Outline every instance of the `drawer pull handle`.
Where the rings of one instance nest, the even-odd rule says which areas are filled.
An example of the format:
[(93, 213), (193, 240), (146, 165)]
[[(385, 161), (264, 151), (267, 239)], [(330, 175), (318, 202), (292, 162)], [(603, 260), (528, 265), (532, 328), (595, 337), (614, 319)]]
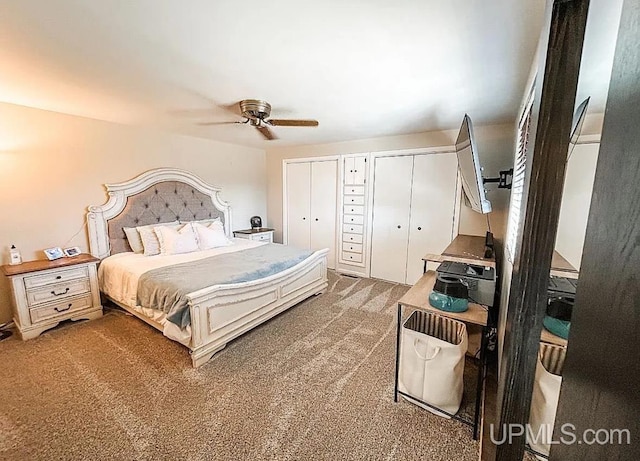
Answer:
[(70, 303), (69, 302), (68, 307), (61, 309), (57, 307), (54, 307), (54, 309), (55, 311), (61, 313), (59, 312), (64, 312), (68, 310), (72, 307), (72, 303)]
[(419, 227), (416, 229), (420, 230), (423, 228)]
[(400, 229), (401, 227), (401, 225), (398, 225), (397, 228)]
[(51, 294), (55, 296), (59, 296), (64, 295), (68, 293), (70, 288), (68, 287), (67, 287), (64, 292), (58, 293), (54, 291), (51, 291)]
[(55, 277), (57, 278), (55, 279), (59, 279), (58, 280), (63, 278), (61, 277), (63, 276), (59, 275)]

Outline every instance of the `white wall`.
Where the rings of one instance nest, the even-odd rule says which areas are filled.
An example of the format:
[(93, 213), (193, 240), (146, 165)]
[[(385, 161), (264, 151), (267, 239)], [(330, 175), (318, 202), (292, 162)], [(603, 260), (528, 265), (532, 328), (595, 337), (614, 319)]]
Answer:
[[(375, 138), (335, 143), (267, 149), (268, 199), (268, 226), (276, 229), (275, 235), (276, 241), (282, 241), (282, 159), (300, 158), (355, 153), (375, 152), (430, 147), (453, 146), (457, 135), (457, 130), (428, 132), (408, 135)], [(513, 123), (504, 125), (482, 126), (474, 127), (481, 163), (485, 168), (485, 176), (497, 176), (499, 170), (511, 168), (513, 161), (513, 150), (514, 132)], [(509, 198), (509, 190), (498, 190), (496, 185), (488, 185), (488, 198), (492, 203), (494, 211), (491, 215), (492, 230), (497, 237), (504, 235)], [(460, 233), (472, 235), (484, 235), (487, 228), (486, 216), (475, 212), (463, 205), (460, 218)]]
[(599, 143), (577, 144), (568, 159), (557, 233), (555, 249), (576, 268), (580, 269), (583, 248), (592, 194), (599, 148)]
[[(0, 103), (0, 247), (3, 263), (8, 262), (7, 254), (8, 246), (14, 244), (21, 250), (23, 259), (44, 259), (43, 249), (55, 246), (78, 246), (84, 251), (88, 250), (87, 231), (82, 229), (87, 205), (103, 204), (107, 198), (103, 184), (129, 179), (148, 169), (160, 167), (177, 167), (193, 172), (209, 183), (223, 187), (222, 198), (231, 203), (233, 224), (236, 229), (249, 227), (249, 218), (254, 215), (267, 216), (266, 188), (266, 158), (263, 150), (172, 134), (151, 129), (127, 126), (8, 104)], [(10, 319), (10, 311), (8, 285), (4, 277), (0, 277), (0, 324)]]

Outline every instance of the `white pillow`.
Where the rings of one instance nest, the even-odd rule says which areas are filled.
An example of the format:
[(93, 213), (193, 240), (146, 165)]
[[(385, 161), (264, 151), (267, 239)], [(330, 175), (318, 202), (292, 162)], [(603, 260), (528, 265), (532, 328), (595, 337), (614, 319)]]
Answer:
[(146, 256), (151, 256), (160, 254), (160, 243), (154, 229), (157, 227), (169, 227), (174, 229), (178, 229), (181, 225), (176, 223), (176, 224), (171, 223), (167, 225), (153, 225), (137, 227), (143, 246), (144, 249), (143, 254)]
[(217, 218), (211, 218), (198, 220), (188, 221), (184, 220), (180, 220), (181, 225), (182, 224), (190, 223), (194, 224), (197, 223), (206, 226), (214, 222), (222, 222), (220, 217), (215, 217)]
[(187, 224), (178, 229), (166, 226), (160, 226), (153, 228), (156, 234), (160, 245), (160, 253), (164, 255), (179, 254), (192, 252), (198, 250), (198, 240), (191, 224)]
[(175, 221), (167, 223), (157, 223), (149, 225), (144, 226), (132, 227), (123, 227), (129, 245), (134, 253), (144, 253), (144, 246), (138, 229), (143, 228), (147, 228), (151, 229), (159, 225), (179, 225), (178, 221)]
[(199, 249), (203, 250), (220, 247), (231, 245), (232, 243), (226, 236), (222, 222), (214, 222), (207, 226), (197, 223), (191, 224), (197, 235)]

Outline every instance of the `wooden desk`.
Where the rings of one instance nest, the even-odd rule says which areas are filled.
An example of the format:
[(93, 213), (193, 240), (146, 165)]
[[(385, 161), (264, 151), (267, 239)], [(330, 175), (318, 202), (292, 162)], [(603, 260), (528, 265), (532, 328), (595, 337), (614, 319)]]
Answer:
[(458, 235), (441, 254), (428, 254), (423, 257), (423, 261), (437, 262), (452, 261), (495, 268), (496, 264), (495, 257), (487, 258), (484, 257), (485, 245), (485, 237), (465, 235)]
[(568, 341), (560, 337), (555, 335), (547, 330), (543, 327), (541, 335), (541, 342), (549, 343), (552, 344), (564, 347), (567, 347)]
[(429, 295), (433, 289), (436, 278), (436, 271), (427, 271), (419, 280), (398, 302), (400, 304), (406, 307), (428, 311), (457, 320), (464, 322), (482, 326), (486, 326), (488, 322), (488, 308), (482, 305), (469, 302), (469, 310), (459, 313), (448, 312), (432, 307), (429, 303)]
[(554, 276), (570, 278), (574, 279), (578, 279), (579, 271), (568, 262), (561, 254), (554, 250), (552, 258), (550, 275)]

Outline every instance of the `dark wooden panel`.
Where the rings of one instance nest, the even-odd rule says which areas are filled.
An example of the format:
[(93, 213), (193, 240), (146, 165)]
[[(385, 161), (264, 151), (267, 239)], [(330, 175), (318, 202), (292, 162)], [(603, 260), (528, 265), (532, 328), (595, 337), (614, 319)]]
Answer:
[[(545, 29), (541, 41), (538, 72), (532, 116), (532, 127), (527, 155), (527, 177), (524, 195), (527, 210), (521, 217), (519, 236), (517, 240), (509, 297), (498, 399), (500, 410), (499, 428), (501, 436), (504, 428), (511, 424), (528, 424), (530, 403), (543, 317), (546, 307), (547, 286), (556, 235), (565, 174), (566, 158), (570, 134), (589, 0), (555, 0), (549, 4)], [(524, 435), (512, 439), (514, 443), (498, 445), (495, 458), (500, 461), (512, 461), (522, 459), (525, 442)]]
[(638, 39), (640, 35), (640, 2), (627, 0), (624, 4), (613, 68), (580, 273), (580, 280), (572, 321), (571, 333), (565, 365), (558, 413), (555, 426), (557, 432), (565, 423), (574, 424), (577, 435), (588, 429), (630, 429), (631, 444), (592, 444), (554, 445), (551, 450), (551, 460), (640, 460), (640, 157), (640, 51)]

